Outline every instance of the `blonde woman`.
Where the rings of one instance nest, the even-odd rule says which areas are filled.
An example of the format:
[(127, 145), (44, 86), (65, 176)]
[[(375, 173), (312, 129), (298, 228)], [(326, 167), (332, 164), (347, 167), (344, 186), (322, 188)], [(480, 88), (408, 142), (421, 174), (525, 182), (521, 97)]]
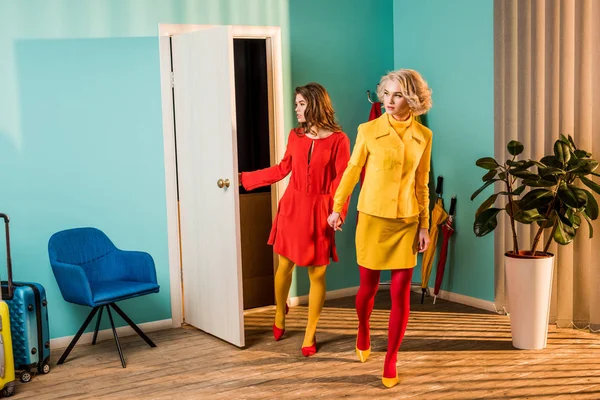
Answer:
[(378, 287), (380, 270), (391, 270), (391, 285), (390, 290), (392, 302), (389, 323), (387, 353), (385, 359), (382, 382), (387, 387), (394, 387), (398, 382), (396, 364), (398, 351), (407, 326), (410, 309), (410, 286), (413, 269), (417, 262), (417, 252), (424, 252), (429, 245), (429, 193), (428, 186), (430, 166), (432, 134), (430, 130), (415, 120), (415, 116), (423, 114), (431, 108), (431, 90), (418, 72), (406, 69), (400, 69), (383, 76), (378, 87), (378, 96), (385, 107), (385, 113), (380, 117), (359, 126), (356, 142), (349, 162), (334, 197), (333, 213), (328, 217), (328, 224), (333, 227), (338, 226), (345, 201), (359, 179), (361, 170), (365, 166), (365, 176), (358, 203), (359, 219), (356, 232), (356, 250), (360, 273), (360, 286), (356, 298), (356, 306), (359, 322), (356, 345), (356, 353), (361, 362), (366, 362), (371, 350), (369, 319)]

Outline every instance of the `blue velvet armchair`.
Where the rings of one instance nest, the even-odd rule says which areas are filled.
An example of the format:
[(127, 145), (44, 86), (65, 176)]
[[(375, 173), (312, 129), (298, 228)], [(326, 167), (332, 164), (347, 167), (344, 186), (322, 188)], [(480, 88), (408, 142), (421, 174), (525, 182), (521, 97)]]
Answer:
[(102, 231), (94, 228), (76, 228), (55, 233), (49, 240), (48, 249), (50, 262), (62, 296), (67, 302), (92, 307), (92, 310), (57, 363), (62, 364), (65, 360), (95, 315), (99, 311), (92, 343), (96, 342), (103, 310), (106, 308), (123, 368), (126, 366), (111, 312), (111, 307), (133, 328), (136, 333), (152, 347), (157, 347), (126, 314), (115, 304), (118, 301), (159, 292), (154, 262), (151, 256), (147, 253), (135, 251), (125, 251), (118, 249)]

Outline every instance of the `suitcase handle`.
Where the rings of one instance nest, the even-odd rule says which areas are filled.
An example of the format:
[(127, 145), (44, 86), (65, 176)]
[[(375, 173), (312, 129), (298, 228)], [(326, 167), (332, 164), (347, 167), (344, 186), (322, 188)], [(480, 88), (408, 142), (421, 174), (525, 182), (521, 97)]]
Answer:
[(6, 246), (7, 264), (7, 299), (13, 299), (13, 293), (14, 287), (13, 289), (12, 268), (12, 263), (10, 249), (10, 244), (9, 221), (9, 216), (3, 213), (0, 213), (0, 218), (4, 219), (5, 225)]
[[(4, 379), (5, 377), (5, 354), (4, 341), (2, 337), (2, 335), (0, 335), (0, 379)], [(2, 331), (4, 327), (2, 319), (2, 316), (0, 316), (0, 331)]]

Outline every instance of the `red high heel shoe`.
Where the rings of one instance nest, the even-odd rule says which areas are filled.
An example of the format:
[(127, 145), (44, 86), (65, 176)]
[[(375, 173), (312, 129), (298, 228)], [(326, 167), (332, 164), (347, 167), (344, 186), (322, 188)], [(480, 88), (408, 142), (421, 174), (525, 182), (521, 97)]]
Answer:
[(301, 351), (304, 357), (309, 357), (317, 353), (317, 347), (316, 334), (313, 341), (313, 343), (311, 346), (303, 347), (302, 346)]
[[(285, 328), (282, 329), (278, 328), (274, 323), (273, 325), (273, 334), (275, 341), (279, 341), (281, 339), (285, 332)], [(285, 314), (287, 315), (289, 311), (289, 307), (286, 302), (286, 309)]]

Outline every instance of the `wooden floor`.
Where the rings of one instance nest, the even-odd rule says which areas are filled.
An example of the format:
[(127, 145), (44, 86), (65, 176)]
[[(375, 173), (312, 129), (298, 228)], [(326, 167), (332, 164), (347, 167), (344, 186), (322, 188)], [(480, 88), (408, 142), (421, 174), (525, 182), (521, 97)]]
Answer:
[[(308, 309), (302, 306), (292, 308), (288, 317), (286, 334), (280, 342), (275, 342), (271, 335), (274, 308), (251, 312), (246, 316), (247, 348), (241, 350), (192, 328), (173, 329), (149, 334), (159, 347), (151, 350), (139, 337), (125, 337), (122, 342), (128, 367), (122, 370), (113, 340), (97, 344), (77, 346), (65, 364), (56, 367), (47, 375), (34, 377), (29, 384), (19, 384), (14, 399), (285, 399), (289, 398), (418, 399), (600, 399), (600, 336), (581, 331), (550, 328), (548, 348), (541, 351), (521, 351), (511, 348), (509, 318), (441, 300), (434, 307), (429, 297), (423, 307), (419, 303), (419, 295), (414, 294), (409, 326), (397, 361), (401, 382), (394, 389), (384, 389), (380, 379), (385, 352), (389, 299), (386, 291), (380, 291), (372, 317), (372, 355), (365, 364), (358, 363), (354, 352), (356, 317), (352, 298), (327, 302), (318, 329), (319, 352), (308, 360), (299, 353)], [(58, 359), (61, 349), (53, 350), (53, 362)]]

